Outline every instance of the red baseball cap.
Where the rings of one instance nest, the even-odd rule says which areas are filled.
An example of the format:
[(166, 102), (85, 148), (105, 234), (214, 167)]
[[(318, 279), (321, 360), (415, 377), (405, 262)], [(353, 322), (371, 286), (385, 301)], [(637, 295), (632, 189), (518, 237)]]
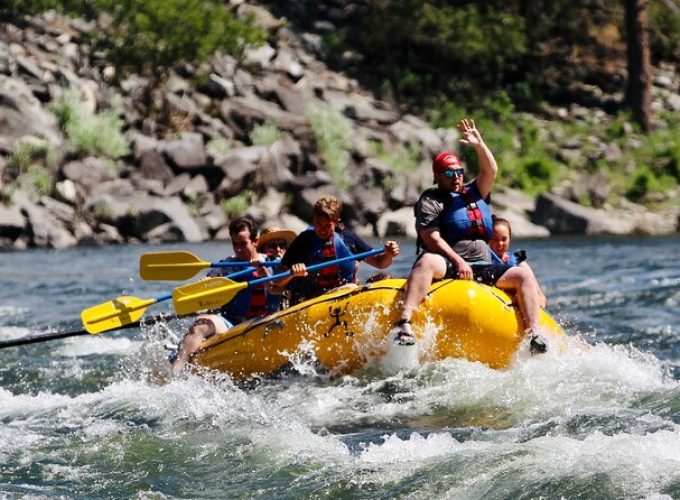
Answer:
[(437, 155), (433, 162), (432, 169), (433, 167), (433, 173), (436, 175), (448, 169), (453, 168), (460, 168), (463, 166), (461, 160), (455, 155), (447, 151), (443, 151)]

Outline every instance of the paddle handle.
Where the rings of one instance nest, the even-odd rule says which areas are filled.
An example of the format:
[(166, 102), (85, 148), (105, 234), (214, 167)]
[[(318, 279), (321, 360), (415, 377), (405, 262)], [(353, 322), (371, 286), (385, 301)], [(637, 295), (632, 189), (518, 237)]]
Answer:
[[(384, 249), (380, 248), (348, 256), (330, 261), (312, 265), (307, 267), (307, 271), (313, 271), (338, 264), (346, 261), (363, 259), (364, 258), (379, 254), (384, 253)], [(253, 280), (248, 282), (248, 286), (252, 286), (287, 277), (293, 275), (292, 271), (288, 271)]]

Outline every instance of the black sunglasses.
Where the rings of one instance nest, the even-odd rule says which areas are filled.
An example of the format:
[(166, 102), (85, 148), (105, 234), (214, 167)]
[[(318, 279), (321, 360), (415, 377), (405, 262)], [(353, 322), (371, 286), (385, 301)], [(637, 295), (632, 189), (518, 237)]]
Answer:
[(444, 175), (448, 178), (453, 178), (454, 176), (459, 177), (465, 176), (464, 175), (464, 169), (462, 168), (457, 168), (453, 169), (447, 169), (443, 171)]
[(272, 250), (276, 248), (287, 249), (287, 244), (285, 241), (281, 240), (276, 240), (278, 241), (272, 241), (266, 244), (265, 247), (267, 249), (272, 249)]

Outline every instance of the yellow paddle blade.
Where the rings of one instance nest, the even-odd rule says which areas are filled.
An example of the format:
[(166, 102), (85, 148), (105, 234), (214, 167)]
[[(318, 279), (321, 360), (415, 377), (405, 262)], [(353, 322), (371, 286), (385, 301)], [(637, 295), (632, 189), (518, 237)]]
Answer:
[(221, 277), (216, 277), (203, 280), (173, 289), (172, 297), (175, 310), (178, 315), (184, 315), (199, 311), (221, 307), (231, 301), (238, 292), (248, 287), (248, 282), (237, 282)]
[(166, 252), (153, 252), (143, 254), (140, 259), (140, 275), (143, 280), (166, 280), (170, 281), (174, 280), (179, 281), (188, 279), (194, 276), (200, 271), (211, 267), (211, 263), (203, 261), (190, 252), (182, 251), (170, 251)]
[(84, 328), (88, 333), (95, 334), (103, 332), (136, 322), (140, 319), (147, 307), (157, 302), (157, 299), (141, 299), (131, 296), (121, 296), (111, 301), (97, 305), (82, 311), (81, 318)]

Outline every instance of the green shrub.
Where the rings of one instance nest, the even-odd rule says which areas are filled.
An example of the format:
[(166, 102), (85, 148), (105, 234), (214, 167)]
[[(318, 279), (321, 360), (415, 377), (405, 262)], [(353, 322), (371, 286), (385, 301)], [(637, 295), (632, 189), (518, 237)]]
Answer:
[(374, 151), (382, 163), (389, 165), (392, 172), (396, 174), (402, 174), (415, 171), (419, 167), (421, 159), (420, 149), (417, 141), (412, 141), (407, 148), (401, 144), (397, 144), (394, 148), (390, 149), (386, 148), (384, 144), (380, 142), (372, 142)]
[(635, 202), (639, 202), (643, 200), (645, 196), (652, 192), (658, 192), (660, 187), (655, 175), (647, 166), (637, 167), (634, 175), (632, 183), (626, 192), (626, 197)]
[(82, 110), (83, 106), (76, 90), (62, 90), (56, 97), (51, 104), (51, 111), (55, 116), (59, 125), (64, 130), (69, 124), (78, 119), (79, 114), (84, 113)]
[(24, 15), (36, 14), (47, 10), (57, 8), (60, 2), (56, 0), (3, 0), (0, 4), (0, 21), (5, 21), (15, 23), (19, 23)]
[(207, 201), (208, 197), (206, 193), (197, 193), (196, 195), (186, 200), (185, 204), (188, 210), (193, 216), (197, 218), (201, 216), (201, 212)]
[(350, 155), (350, 146), (351, 122), (338, 111), (330, 108), (322, 109), (318, 108), (314, 109), (308, 108), (306, 112), (307, 117), (311, 123), (318, 149), (324, 162), (326, 169), (330, 174), (335, 186), (340, 190), (346, 192), (353, 186), (353, 182), (348, 171), (347, 166)]
[(54, 180), (51, 173), (45, 168), (39, 165), (34, 164), (29, 166), (23, 175), (19, 177), (18, 181), (22, 188), (28, 191), (33, 192), (39, 195), (44, 195), (48, 196), (52, 194), (54, 189)]
[(512, 182), (514, 186), (534, 195), (543, 192), (548, 191), (553, 184), (559, 167), (555, 162), (547, 158), (538, 158), (524, 157), (519, 160), (519, 166), (514, 173), (514, 178)]
[(221, 137), (217, 137), (210, 140), (206, 145), (206, 150), (210, 155), (214, 157), (223, 156), (227, 155), (231, 149), (231, 145), (230, 141)]
[(249, 207), (254, 196), (254, 192), (247, 189), (236, 195), (222, 201), (220, 205), (223, 212), (227, 220), (228, 220), (234, 217), (243, 215)]
[(19, 141), (8, 158), (10, 185), (7, 194), (19, 187), (28, 192), (40, 195), (51, 195), (54, 189), (54, 182), (52, 170), (56, 163), (56, 154), (53, 146), (46, 141), (37, 139)]
[(8, 164), (13, 171), (12, 174), (14, 187), (20, 187), (26, 191), (40, 195), (51, 195), (54, 189), (54, 180), (50, 169), (56, 163), (54, 149), (48, 142), (40, 140), (31, 140), (29, 141), (22, 141), (18, 143), (8, 158)]
[(107, 29), (97, 29), (89, 33), (93, 47), (118, 69), (117, 76), (129, 71), (159, 76), (172, 66), (183, 61), (197, 63), (219, 51), (236, 56), (240, 56), (247, 45), (263, 43), (266, 35), (264, 31), (254, 26), (251, 18), (243, 21), (236, 18), (222, 0), (3, 0), (0, 10), (0, 20), (20, 21), (24, 14), (36, 14), (52, 8), (65, 14), (92, 20), (99, 19), (104, 13), (112, 17)]
[(629, 124), (633, 123), (631, 112), (625, 111), (626, 112), (621, 112), (613, 119), (605, 125), (603, 137), (608, 141), (615, 141), (619, 140), (626, 135), (625, 124)]
[(54, 167), (56, 163), (56, 156), (54, 148), (51, 144), (43, 140), (37, 139), (35, 140), (26, 140), (18, 142), (8, 158), (8, 163), (10, 167), (14, 167), (18, 174), (26, 171), (30, 166), (36, 162), (41, 163), (48, 167)]
[(75, 91), (66, 91), (55, 99), (52, 110), (66, 135), (71, 149), (74, 153), (81, 155), (93, 155), (111, 158), (118, 158), (129, 153), (128, 143), (122, 133), (123, 121), (119, 116), (119, 111), (115, 108), (102, 111), (98, 114), (94, 114), (86, 108)]
[[(332, 64), (336, 64), (375, 88), (388, 86), (391, 93), (398, 98), (409, 97), (422, 102), (433, 96), (449, 95), (459, 98), (482, 93), (494, 88), (517, 69), (522, 57), (527, 51), (524, 20), (510, 8), (480, 5), (476, 2), (433, 2), (426, 0), (403, 0), (390, 2), (364, 2), (351, 22), (324, 38), (325, 50)], [(349, 51), (362, 55), (355, 61), (348, 61), (341, 56)]]
[(250, 138), (253, 145), (260, 146), (268, 146), (276, 142), (281, 136), (281, 131), (276, 125), (276, 124), (270, 121), (266, 121), (262, 125), (258, 125), (254, 127), (250, 135)]
[(664, 168), (664, 173), (673, 177), (676, 181), (676, 182), (680, 183), (680, 145), (679, 145), (673, 149), (669, 152), (669, 158)]
[(426, 113), (428, 120), (434, 127), (451, 128), (455, 128), (458, 122), (464, 117), (468, 116), (468, 112), (465, 108), (454, 101), (446, 101), (427, 108)]
[(678, 52), (678, 47), (680, 47), (680, 13), (675, 9), (671, 9), (663, 2), (649, 2), (648, 6), (650, 34), (650, 46), (655, 59), (666, 60), (678, 60), (680, 56)]
[(103, 50), (109, 60), (120, 70), (129, 70), (158, 76), (177, 63), (184, 61), (194, 63), (199, 62), (219, 51), (236, 56), (240, 56), (247, 45), (263, 43), (266, 34), (260, 29), (253, 26), (252, 19), (244, 22), (236, 18), (221, 0), (92, 0), (97, 8), (110, 14), (113, 18), (110, 30), (96, 34), (95, 48)]
[(33, 157), (32, 145), (25, 143), (20, 143), (13, 150), (8, 159), (8, 165), (14, 169), (15, 177), (26, 171), (32, 163)]

